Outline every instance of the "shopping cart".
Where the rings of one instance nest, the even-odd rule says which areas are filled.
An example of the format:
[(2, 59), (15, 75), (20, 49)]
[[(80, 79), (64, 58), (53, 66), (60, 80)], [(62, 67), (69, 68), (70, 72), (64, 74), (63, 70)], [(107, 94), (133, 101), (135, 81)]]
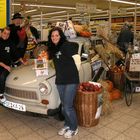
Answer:
[(124, 72), (125, 82), (125, 86), (124, 91), (125, 99), (127, 106), (130, 106), (132, 104), (132, 100), (133, 94), (134, 93), (140, 92), (140, 74), (137, 73), (138, 75), (137, 79), (135, 76), (134, 78), (132, 73)]
[(124, 74), (125, 79), (125, 83), (124, 92), (125, 99), (127, 106), (130, 106), (132, 103), (133, 93), (140, 93), (140, 49), (139, 51), (131, 50), (131, 52), (130, 50), (126, 56), (125, 66), (126, 64), (126, 66)]

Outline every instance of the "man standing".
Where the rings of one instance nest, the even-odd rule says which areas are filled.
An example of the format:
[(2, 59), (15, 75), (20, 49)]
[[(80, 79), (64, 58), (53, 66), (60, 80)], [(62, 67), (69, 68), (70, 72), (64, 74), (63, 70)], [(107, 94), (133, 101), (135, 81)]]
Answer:
[(132, 31), (131, 32), (132, 26), (133, 25), (129, 25), (127, 22), (127, 24), (125, 23), (123, 27), (124, 28), (122, 28), (117, 40), (117, 44), (122, 52), (125, 54), (127, 53), (127, 48), (128, 50), (129, 45), (133, 45), (134, 37), (134, 35)]
[(22, 26), (22, 20), (23, 18), (20, 13), (15, 13), (13, 16), (12, 21), (13, 23), (9, 25), (11, 31), (10, 36), (10, 38), (16, 48), (18, 54), (18, 58), (17, 56), (13, 56), (12, 59), (14, 62), (18, 60), (19, 58), (23, 58), (27, 47), (27, 43), (28, 41), (27, 36), (25, 30)]

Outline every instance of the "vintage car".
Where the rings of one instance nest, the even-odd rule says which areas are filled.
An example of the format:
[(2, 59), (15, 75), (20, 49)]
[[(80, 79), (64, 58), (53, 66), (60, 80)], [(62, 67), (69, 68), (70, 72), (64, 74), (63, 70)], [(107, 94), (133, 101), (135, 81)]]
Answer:
[[(13, 69), (6, 81), (6, 91), (5, 93), (6, 101), (2, 104), (6, 107), (20, 111), (28, 112), (32, 112), (42, 114), (47, 114), (47, 115), (51, 114), (54, 110), (58, 109), (60, 105), (60, 101), (57, 89), (55, 83), (55, 71), (54, 67), (50, 64), (48, 66), (48, 75), (41, 76), (37, 76), (36, 74), (36, 70), (33, 61), (35, 60), (30, 60), (30, 64), (26, 66), (21, 65)], [(81, 64), (80, 71), (79, 69), (80, 82), (88, 81), (92, 79), (92, 73), (91, 64), (88, 58), (87, 52), (88, 48), (86, 45), (90, 45), (90, 43), (89, 39), (83, 38), (75, 38), (77, 39), (72, 39), (69, 41), (77, 42), (79, 45), (79, 52), (78, 52), (81, 56), (82, 63)]]

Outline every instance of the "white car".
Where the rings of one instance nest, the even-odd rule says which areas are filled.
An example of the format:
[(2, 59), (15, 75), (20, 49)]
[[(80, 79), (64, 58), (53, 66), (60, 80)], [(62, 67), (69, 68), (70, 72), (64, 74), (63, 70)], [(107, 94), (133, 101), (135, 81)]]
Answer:
[[(16, 68), (15, 67), (7, 78), (6, 83), (6, 90), (5, 94), (6, 100), (3, 105), (6, 107), (20, 111), (22, 111), (27, 112), (25, 111), (32, 112), (41, 114), (45, 114), (49, 115), (50, 114), (54, 111), (59, 108), (60, 104), (60, 101), (57, 89), (55, 83), (55, 70), (50, 64), (48, 67), (48, 75), (40, 76), (36, 76), (35, 70), (34, 68), (34, 64), (31, 63), (30, 65), (26, 66), (22, 65)], [(88, 81), (92, 79), (92, 71), (90, 61), (88, 61), (88, 59), (89, 58), (85, 59), (86, 58), (82, 59), (82, 63), (79, 72), (80, 78), (80, 82)], [(79, 45), (79, 54), (87, 53), (87, 48), (83, 45), (90, 43), (89, 39), (80, 38), (76, 38), (69, 41), (77, 42)], [(82, 55), (87, 57), (88, 57), (89, 56), (87, 55)]]

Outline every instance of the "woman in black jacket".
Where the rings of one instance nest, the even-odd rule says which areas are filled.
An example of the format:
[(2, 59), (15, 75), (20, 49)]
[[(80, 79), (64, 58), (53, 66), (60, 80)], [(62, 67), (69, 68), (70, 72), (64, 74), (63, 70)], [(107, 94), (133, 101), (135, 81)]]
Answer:
[(78, 83), (79, 85), (79, 74), (75, 63), (74, 62), (73, 56), (78, 53), (78, 44), (73, 42), (68, 42), (63, 32), (59, 27), (56, 27), (51, 30), (49, 35), (48, 38), (48, 47), (49, 59), (53, 59), (54, 64), (56, 72), (56, 81), (55, 81), (60, 97), (60, 98), (62, 105), (62, 112), (65, 118), (65, 120), (64, 127), (57, 133), (60, 135), (64, 135), (65, 138), (70, 138), (78, 133), (77, 123), (77, 119), (75, 111), (73, 106), (73, 102), (76, 94)]

